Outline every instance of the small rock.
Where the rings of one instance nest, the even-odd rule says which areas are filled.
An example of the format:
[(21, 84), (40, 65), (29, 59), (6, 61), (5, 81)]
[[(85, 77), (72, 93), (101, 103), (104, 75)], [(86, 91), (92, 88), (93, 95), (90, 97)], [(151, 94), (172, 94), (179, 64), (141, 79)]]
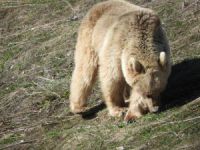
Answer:
[(75, 21), (78, 20), (78, 16), (75, 15), (70, 18), (71, 21)]
[(24, 141), (25, 140), (20, 140), (20, 143), (23, 143)]

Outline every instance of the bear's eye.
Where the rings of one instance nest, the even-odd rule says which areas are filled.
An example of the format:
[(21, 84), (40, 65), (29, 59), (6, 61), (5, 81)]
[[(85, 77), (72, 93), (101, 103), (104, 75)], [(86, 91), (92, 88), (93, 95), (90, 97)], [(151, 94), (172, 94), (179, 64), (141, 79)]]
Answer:
[(153, 98), (152, 94), (147, 94), (147, 96), (146, 94), (147, 98)]

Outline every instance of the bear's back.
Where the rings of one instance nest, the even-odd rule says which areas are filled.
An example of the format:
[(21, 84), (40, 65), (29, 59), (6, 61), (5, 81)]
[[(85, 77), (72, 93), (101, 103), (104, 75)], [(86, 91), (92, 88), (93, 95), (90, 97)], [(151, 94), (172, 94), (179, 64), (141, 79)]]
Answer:
[[(157, 61), (160, 51), (166, 51), (169, 57), (169, 49), (168, 42), (165, 36), (165, 34), (160, 24), (160, 20), (154, 11), (147, 8), (143, 8), (122, 0), (110, 0), (103, 2), (97, 4), (92, 7), (84, 18), (81, 25), (80, 30), (87, 28), (90, 28), (92, 33), (91, 40), (91, 45), (95, 51), (99, 52), (103, 50), (107, 51), (108, 55), (116, 55), (116, 59), (120, 57), (121, 52), (113, 52), (113, 50), (120, 51), (116, 47), (125, 46), (120, 49), (121, 51), (122, 48), (129, 47), (130, 53), (132, 53), (133, 48), (136, 47), (135, 52), (136, 58), (140, 60), (144, 60), (144, 64), (151, 62), (153, 66)], [(113, 43), (112, 47), (115, 49), (104, 49), (101, 47), (105, 47)], [(149, 27), (149, 24), (157, 26), (155, 31)], [(153, 36), (150, 34), (156, 34)], [(137, 24), (132, 24), (134, 22)]]
[(90, 28), (93, 28), (92, 39), (92, 44), (94, 48), (98, 50), (100, 49), (106, 35), (106, 34), (112, 25), (118, 20), (120, 16), (122, 16), (127, 13), (133, 11), (139, 11), (145, 9), (145, 10), (149, 10), (150, 9), (143, 8), (125, 1), (121, 0), (110, 0), (108, 1), (102, 2), (97, 4), (92, 7), (84, 18), (81, 25), (84, 28), (86, 26)]

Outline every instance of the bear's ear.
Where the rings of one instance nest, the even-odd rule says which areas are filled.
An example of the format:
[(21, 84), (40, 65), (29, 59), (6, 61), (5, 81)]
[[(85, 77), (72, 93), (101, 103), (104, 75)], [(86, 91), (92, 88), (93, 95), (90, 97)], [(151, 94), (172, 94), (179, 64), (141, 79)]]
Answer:
[(136, 75), (137, 74), (138, 74), (142, 73), (144, 69), (141, 63), (134, 58), (130, 58), (128, 64), (128, 70), (132, 72), (132, 73)]
[(167, 59), (166, 52), (160, 52), (159, 60), (159, 64), (163, 67), (165, 67), (167, 64)]

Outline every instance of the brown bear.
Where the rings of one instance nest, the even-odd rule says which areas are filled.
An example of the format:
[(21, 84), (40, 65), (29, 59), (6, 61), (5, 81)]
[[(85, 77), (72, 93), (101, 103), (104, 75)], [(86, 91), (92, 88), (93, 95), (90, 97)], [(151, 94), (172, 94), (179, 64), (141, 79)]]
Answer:
[(111, 116), (121, 116), (124, 111), (125, 102), (124, 93), (128, 91), (129, 108), (124, 120), (131, 120), (139, 117), (148, 112), (154, 112), (158, 110), (160, 93), (165, 89), (171, 70), (170, 50), (166, 35), (162, 27), (161, 22), (157, 14), (153, 11), (149, 9), (140, 7), (122, 0), (110, 0), (108, 1), (102, 2), (92, 7), (82, 21), (79, 29), (75, 55), (75, 68), (72, 77), (70, 95), (70, 107), (72, 112), (77, 113), (83, 112), (86, 107), (86, 102), (98, 74), (105, 103)]

